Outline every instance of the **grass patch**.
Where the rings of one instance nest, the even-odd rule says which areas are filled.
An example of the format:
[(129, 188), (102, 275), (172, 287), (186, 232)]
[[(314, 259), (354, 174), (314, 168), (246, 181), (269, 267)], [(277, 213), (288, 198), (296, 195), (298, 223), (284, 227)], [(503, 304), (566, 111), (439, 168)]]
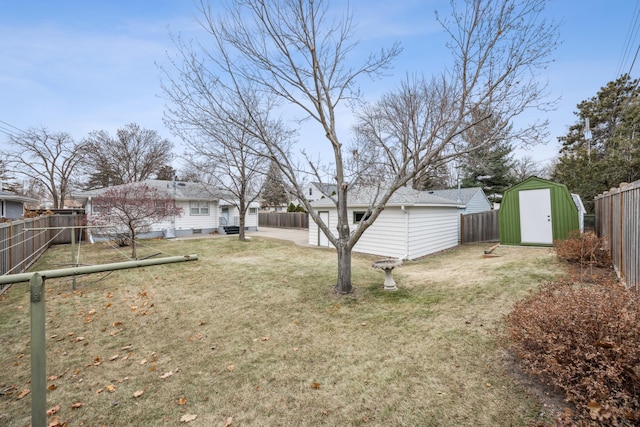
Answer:
[[(334, 251), (302, 247), (276, 240), (255, 237), (245, 243), (228, 238), (146, 242), (149, 246), (140, 248), (141, 257), (157, 251), (173, 255), (198, 253), (199, 261), (92, 275), (78, 280), (78, 290), (73, 293), (69, 279), (47, 280), (47, 351), (48, 407), (61, 406), (57, 415), (69, 425), (177, 425), (184, 414), (198, 415), (191, 425), (216, 426), (233, 416), (233, 425), (439, 425), (522, 425), (539, 420), (540, 407), (534, 398), (504, 372), (492, 331), (512, 305), (543, 281), (564, 274), (552, 251), (529, 248), (499, 248), (500, 258), (482, 259), (482, 246), (468, 246), (406, 264), (392, 273), (400, 289), (394, 293), (383, 292), (384, 273), (370, 268), (372, 257), (353, 255), (354, 295), (338, 296), (333, 293), (337, 268)], [(30, 423), (30, 396), (18, 399), (19, 392), (29, 388), (29, 300), (26, 284), (15, 285), (0, 300), (0, 367), (3, 371), (0, 387), (0, 425), (23, 426)], [(124, 260), (113, 248), (97, 244), (83, 247), (80, 263), (101, 263)], [(70, 247), (60, 246), (49, 249), (33, 270), (49, 269), (70, 259)]]

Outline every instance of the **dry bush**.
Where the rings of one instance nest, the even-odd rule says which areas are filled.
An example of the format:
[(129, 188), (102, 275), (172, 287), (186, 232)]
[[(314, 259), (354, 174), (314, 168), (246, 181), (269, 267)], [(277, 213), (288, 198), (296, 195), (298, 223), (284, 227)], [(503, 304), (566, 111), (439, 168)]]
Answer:
[(509, 347), (529, 373), (539, 377), (548, 384), (565, 392), (567, 400), (575, 404), (576, 414), (568, 414), (569, 422), (584, 425), (638, 425), (640, 421), (640, 328), (639, 299), (637, 293), (613, 282), (587, 286), (576, 281), (545, 284), (540, 292), (516, 304), (513, 311), (506, 318), (506, 337)]
[(575, 229), (565, 240), (556, 240), (554, 244), (558, 258), (562, 260), (586, 266), (597, 267), (607, 267), (611, 265), (611, 260), (604, 248), (604, 239), (598, 238), (594, 232), (581, 233)]

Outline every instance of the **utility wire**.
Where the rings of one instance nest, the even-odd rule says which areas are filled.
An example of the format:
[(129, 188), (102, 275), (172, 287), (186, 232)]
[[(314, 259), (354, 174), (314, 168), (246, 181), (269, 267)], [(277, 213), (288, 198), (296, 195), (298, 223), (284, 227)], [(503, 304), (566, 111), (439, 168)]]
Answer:
[[(637, 2), (625, 41), (620, 60), (616, 69), (616, 74), (614, 80), (618, 78), (627, 67), (626, 66), (634, 46), (636, 45), (636, 41), (638, 34), (640, 22), (640, 2)], [(629, 75), (634, 65), (640, 48), (640, 43), (631, 64), (629, 68)]]

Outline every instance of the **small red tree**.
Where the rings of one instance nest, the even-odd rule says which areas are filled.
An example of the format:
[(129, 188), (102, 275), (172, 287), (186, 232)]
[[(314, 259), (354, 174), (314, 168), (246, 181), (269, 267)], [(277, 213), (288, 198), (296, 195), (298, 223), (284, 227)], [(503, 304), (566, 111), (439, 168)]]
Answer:
[(93, 213), (90, 221), (92, 225), (114, 225), (118, 232), (125, 235), (130, 241), (132, 249), (132, 258), (136, 260), (136, 240), (137, 236), (150, 230), (151, 224), (181, 215), (182, 209), (175, 204), (175, 200), (167, 194), (145, 184), (139, 183), (114, 187), (107, 190), (101, 195), (94, 198), (93, 203)]

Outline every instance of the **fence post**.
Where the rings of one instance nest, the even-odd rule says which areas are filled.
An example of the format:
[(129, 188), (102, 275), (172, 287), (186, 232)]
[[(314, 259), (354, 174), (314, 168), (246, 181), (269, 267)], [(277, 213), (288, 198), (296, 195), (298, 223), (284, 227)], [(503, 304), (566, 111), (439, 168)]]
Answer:
[(32, 427), (46, 427), (46, 374), (45, 323), (45, 303), (44, 280), (42, 276), (38, 273), (34, 273), (29, 281), (30, 285), (31, 311), (31, 370), (32, 374), (31, 378), (32, 418)]

